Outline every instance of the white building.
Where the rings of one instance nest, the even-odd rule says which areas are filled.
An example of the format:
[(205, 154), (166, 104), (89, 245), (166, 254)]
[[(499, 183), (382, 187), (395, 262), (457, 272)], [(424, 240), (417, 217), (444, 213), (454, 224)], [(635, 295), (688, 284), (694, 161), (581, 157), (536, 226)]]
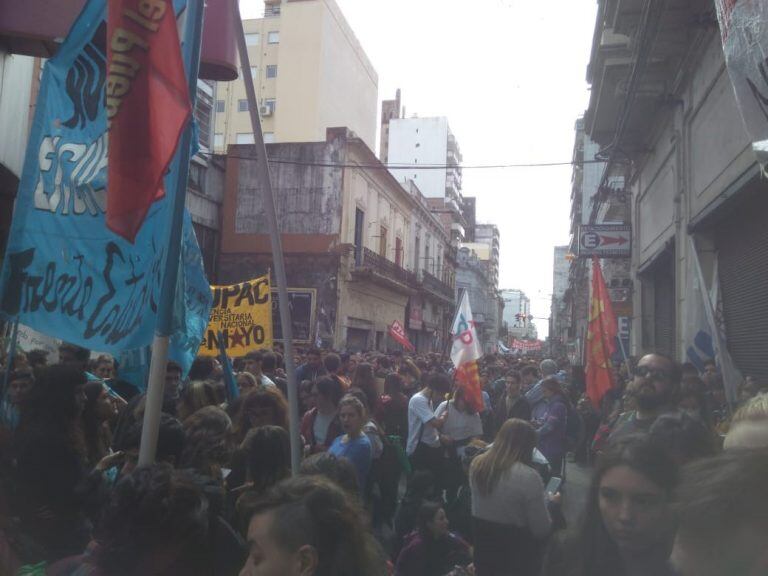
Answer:
[(503, 317), (503, 322), (506, 326), (510, 337), (517, 338), (535, 338), (537, 333), (534, 323), (532, 321), (530, 307), (530, 299), (522, 290), (516, 289), (503, 289), (500, 294), (504, 304)]
[(442, 168), (430, 169), (389, 168), (398, 181), (413, 180), (426, 198), (444, 198), (446, 205), (459, 213), (462, 202), (461, 189), (461, 170), (460, 165), (462, 158), (458, 145), (445, 117), (433, 117), (429, 118), (393, 118), (389, 120), (387, 160), (389, 164), (413, 166), (415, 168), (427, 165), (439, 166)]

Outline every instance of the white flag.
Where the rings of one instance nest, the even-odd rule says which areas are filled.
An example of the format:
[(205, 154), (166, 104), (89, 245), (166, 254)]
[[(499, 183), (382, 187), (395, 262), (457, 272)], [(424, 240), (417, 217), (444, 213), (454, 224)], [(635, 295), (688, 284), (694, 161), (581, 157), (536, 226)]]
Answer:
[(768, 162), (768, 77), (766, 57), (768, 50), (768, 4), (763, 1), (716, 0), (715, 5), (720, 25), (724, 53), (728, 71), (734, 90), (738, 106), (758, 160), (765, 169)]
[(464, 290), (451, 331), (452, 340), (451, 359), (453, 363), (457, 368), (462, 364), (469, 361), (478, 360), (482, 355), (471, 310), (467, 291)]
[(733, 363), (725, 343), (725, 335), (716, 322), (716, 312), (719, 285), (716, 261), (714, 267), (711, 291), (707, 289), (694, 241), (690, 238), (689, 278), (692, 289), (687, 296), (686, 331), (686, 359), (702, 371), (705, 360), (714, 359), (721, 373), (727, 400), (732, 403), (736, 401), (736, 390), (741, 378)]

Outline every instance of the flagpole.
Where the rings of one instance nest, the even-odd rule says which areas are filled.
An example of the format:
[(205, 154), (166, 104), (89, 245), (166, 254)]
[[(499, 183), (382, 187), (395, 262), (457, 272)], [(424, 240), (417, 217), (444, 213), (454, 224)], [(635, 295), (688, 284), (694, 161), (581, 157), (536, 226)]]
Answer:
[(239, 2), (235, 0), (233, 14), (238, 51), (246, 92), (254, 142), (250, 149), (255, 156), (259, 178), (259, 187), (264, 197), (264, 212), (269, 225), (270, 240), (279, 301), (280, 320), (284, 345), (284, 358), (286, 373), (289, 409), (289, 427), (292, 473), (298, 475), (302, 451), (299, 433), (298, 391), (295, 381), (294, 355), (290, 306), (280, 233), (277, 220), (275, 200), (270, 177), (269, 165), (259, 115), (259, 110), (252, 76), (250, 72), (250, 63), (242, 20), (240, 15)]
[[(191, 116), (182, 135), (174, 160), (177, 178), (175, 192), (171, 199), (168, 249), (158, 309), (158, 320), (152, 346), (148, 387), (146, 398), (138, 465), (151, 465), (155, 459), (163, 397), (170, 335), (172, 328), (174, 301), (180, 264), (181, 240), (193, 126)], [(185, 16), (182, 53), (190, 97), (193, 107), (196, 94), (204, 11), (204, 0), (188, 0)]]
[(446, 345), (443, 354), (443, 358), (448, 356), (453, 343), (452, 334), (453, 327), (456, 323), (459, 313), (461, 305), (464, 295), (467, 291), (465, 288), (461, 288), (459, 292), (458, 297), (456, 303), (456, 307), (452, 319), (451, 323), (448, 330), (448, 335)]

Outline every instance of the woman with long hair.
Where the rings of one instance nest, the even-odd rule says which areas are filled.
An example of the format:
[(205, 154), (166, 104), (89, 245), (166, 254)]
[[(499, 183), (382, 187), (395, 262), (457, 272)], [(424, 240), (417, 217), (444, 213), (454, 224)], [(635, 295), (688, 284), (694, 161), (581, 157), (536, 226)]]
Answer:
[(288, 407), (286, 399), (280, 391), (275, 386), (258, 386), (243, 395), (235, 421), (234, 430), (237, 443), (239, 444), (243, 442), (248, 431), (259, 426), (268, 425), (279, 426), (288, 429)]
[(379, 394), (373, 365), (369, 363), (361, 363), (356, 366), (350, 389), (361, 389), (367, 399), (368, 406), (372, 413), (375, 413), (379, 402)]
[(183, 424), (185, 431), (185, 445), (181, 457), (180, 468), (193, 470), (212, 479), (217, 484), (223, 485), (222, 469), (229, 463), (231, 453), (232, 425), (231, 420), (224, 410), (216, 406), (208, 406), (199, 410), (186, 419)]
[(513, 574), (524, 576), (539, 574), (541, 543), (550, 532), (552, 523), (547, 507), (547, 499), (541, 477), (532, 466), (532, 459), (537, 437), (535, 430), (529, 423), (519, 419), (509, 419), (502, 426), (489, 450), (474, 459), (470, 468), (470, 482), (472, 509), (473, 540), (475, 544), (475, 565), (478, 576)]
[(84, 438), (87, 450), (89, 466), (95, 466), (102, 458), (108, 454), (112, 441), (111, 423), (117, 420), (118, 413), (117, 408), (101, 380), (87, 382), (84, 387), (86, 399), (82, 417)]
[(613, 442), (598, 458), (589, 491), (584, 515), (576, 529), (553, 542), (547, 555), (543, 572), (544, 576), (624, 576), (635, 575), (664, 576), (672, 574), (667, 564), (675, 534), (671, 502), (678, 478), (678, 468), (666, 449), (647, 436), (629, 436)]
[(245, 470), (245, 483), (230, 493), (229, 502), (235, 501), (234, 522), (235, 527), (244, 534), (247, 530), (247, 522), (249, 518), (246, 513), (253, 502), (264, 495), (268, 489), (282, 480), (290, 476), (291, 471), (290, 452), (290, 444), (288, 432), (281, 427), (266, 425), (250, 430), (239, 448), (236, 457), (232, 460), (242, 462)]

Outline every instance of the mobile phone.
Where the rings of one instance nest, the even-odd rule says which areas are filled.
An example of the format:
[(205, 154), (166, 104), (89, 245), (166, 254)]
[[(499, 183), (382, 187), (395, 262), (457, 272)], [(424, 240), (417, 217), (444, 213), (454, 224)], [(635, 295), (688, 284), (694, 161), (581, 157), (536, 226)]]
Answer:
[(562, 478), (554, 476), (550, 478), (550, 479), (546, 486), (545, 491), (550, 495), (554, 496), (559, 490), (562, 483)]

